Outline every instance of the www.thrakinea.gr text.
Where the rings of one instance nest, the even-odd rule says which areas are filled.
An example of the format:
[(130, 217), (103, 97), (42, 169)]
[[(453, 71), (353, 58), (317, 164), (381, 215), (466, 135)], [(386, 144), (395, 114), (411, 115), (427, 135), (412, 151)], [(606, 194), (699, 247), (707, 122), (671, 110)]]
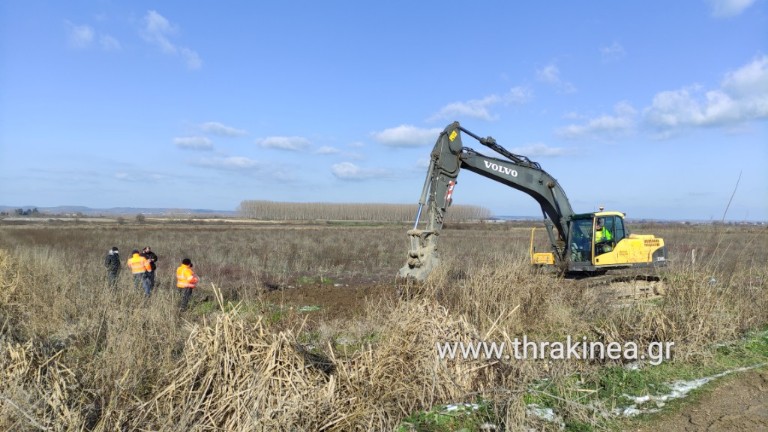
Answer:
[(530, 341), (525, 335), (521, 338), (515, 338), (508, 343), (504, 342), (475, 341), (469, 342), (437, 342), (435, 347), (440, 360), (598, 360), (648, 361), (651, 365), (659, 365), (662, 361), (671, 359), (674, 342), (651, 342), (646, 346), (640, 347), (638, 343), (630, 341), (622, 343), (614, 342), (588, 341), (586, 337), (574, 338), (567, 336), (565, 341)]

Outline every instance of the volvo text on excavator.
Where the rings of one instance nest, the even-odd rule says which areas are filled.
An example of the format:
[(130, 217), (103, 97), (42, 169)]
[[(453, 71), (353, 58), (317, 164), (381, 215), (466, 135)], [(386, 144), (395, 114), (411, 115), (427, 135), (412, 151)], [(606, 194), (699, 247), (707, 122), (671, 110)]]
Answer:
[[(531, 235), (530, 257), (532, 265), (557, 269), (564, 274), (590, 276), (605, 274), (607, 270), (664, 266), (667, 261), (666, 247), (663, 239), (652, 235), (631, 234), (625, 224), (624, 213), (613, 211), (604, 211), (575, 214), (560, 184), (538, 164), (525, 156), (513, 154), (501, 146), (491, 137), (482, 138), (463, 128), (458, 122), (453, 122), (441, 132), (431, 153), (431, 159), (420, 199), (415, 224), (407, 233), (410, 240), (407, 262), (399, 271), (398, 278), (418, 282), (423, 282), (439, 263), (438, 240), (446, 212), (452, 201), (453, 190), (460, 171), (465, 169), (528, 194), (540, 204), (551, 249), (545, 252), (537, 252), (533, 247), (533, 231)], [(462, 133), (468, 135), (503, 157), (486, 156), (462, 145)], [(426, 220), (423, 227), (419, 228), (420, 219), (426, 206)]]

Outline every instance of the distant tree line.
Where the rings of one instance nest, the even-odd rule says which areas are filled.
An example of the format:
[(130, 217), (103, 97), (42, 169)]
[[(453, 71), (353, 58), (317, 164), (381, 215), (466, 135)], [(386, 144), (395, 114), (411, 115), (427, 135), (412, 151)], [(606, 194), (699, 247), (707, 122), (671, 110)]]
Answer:
[[(297, 203), (249, 200), (241, 202), (237, 210), (241, 216), (260, 220), (330, 220), (361, 221), (382, 221), (391, 222), (412, 221), (415, 217), (418, 205), (404, 204), (360, 203)], [(454, 222), (490, 219), (491, 211), (484, 207), (467, 205), (452, 205), (447, 213), (446, 220)]]
[[(13, 214), (17, 216), (36, 216), (40, 215), (38, 208), (34, 207), (36, 208), (26, 209), (18, 208), (13, 211)], [(0, 211), (0, 215), (8, 216), (12, 213), (5, 211), (1, 212)]]

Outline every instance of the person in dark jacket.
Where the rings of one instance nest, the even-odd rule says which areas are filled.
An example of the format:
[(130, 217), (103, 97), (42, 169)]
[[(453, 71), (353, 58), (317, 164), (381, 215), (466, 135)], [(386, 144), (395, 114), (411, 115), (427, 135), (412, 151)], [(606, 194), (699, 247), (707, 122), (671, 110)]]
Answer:
[(153, 252), (152, 252), (150, 247), (146, 246), (142, 251), (144, 256), (150, 263), (151, 268), (151, 272), (148, 272), (145, 276), (149, 285), (148, 292), (152, 293), (151, 292), (155, 285), (155, 273), (157, 266), (156, 262), (158, 259), (157, 255)]
[(113, 246), (108, 252), (106, 256), (104, 261), (104, 265), (107, 270), (108, 287), (112, 289), (116, 289), (119, 275), (121, 269), (121, 265), (118, 248)]

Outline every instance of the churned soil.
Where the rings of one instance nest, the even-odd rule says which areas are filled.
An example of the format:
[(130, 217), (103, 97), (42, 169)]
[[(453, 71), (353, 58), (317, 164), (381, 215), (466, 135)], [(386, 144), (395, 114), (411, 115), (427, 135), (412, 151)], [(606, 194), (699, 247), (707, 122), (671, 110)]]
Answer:
[(364, 310), (368, 301), (374, 302), (397, 297), (397, 291), (394, 284), (378, 283), (365, 284), (345, 283), (339, 285), (314, 283), (295, 287), (286, 287), (266, 293), (265, 299), (273, 303), (288, 306), (298, 307), (307, 306), (316, 306), (320, 309), (311, 313), (311, 318), (328, 320), (337, 319), (349, 319), (361, 314)]

